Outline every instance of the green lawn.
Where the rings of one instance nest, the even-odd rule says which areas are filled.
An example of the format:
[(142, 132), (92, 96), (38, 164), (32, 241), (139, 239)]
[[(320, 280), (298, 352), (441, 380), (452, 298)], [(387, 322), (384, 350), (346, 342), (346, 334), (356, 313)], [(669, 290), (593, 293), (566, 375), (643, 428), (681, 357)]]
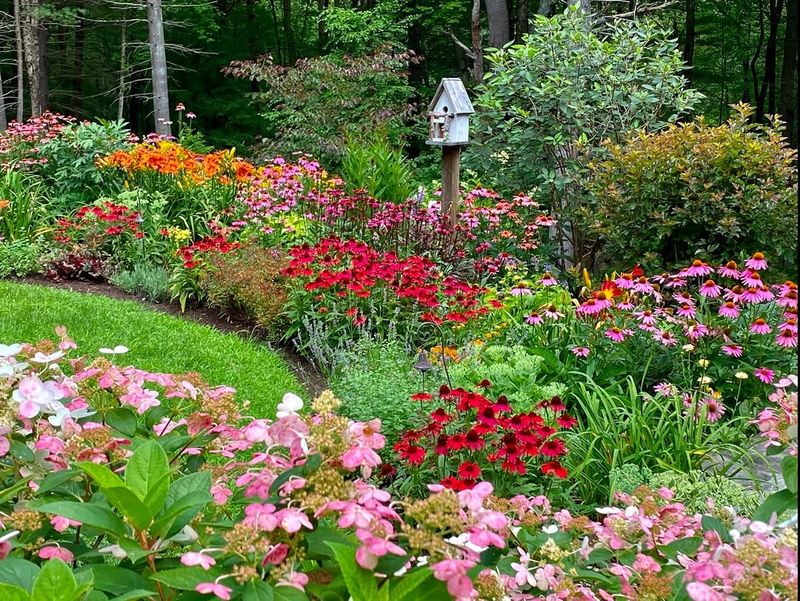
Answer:
[(234, 334), (220, 332), (210, 327), (144, 308), (135, 302), (117, 300), (97, 295), (80, 293), (0, 280), (0, 343), (35, 342), (44, 338), (55, 338), (54, 327), (64, 324), (78, 345), (78, 352), (96, 355), (101, 347), (127, 346), (131, 351), (116, 360), (147, 370), (172, 373), (199, 372), (212, 385), (224, 384), (236, 387), (239, 401), (250, 400), (250, 408), (247, 413), (256, 417), (274, 417), (275, 408), (286, 391), (292, 391), (307, 398), (307, 394), (281, 358), (266, 348), (245, 340)]

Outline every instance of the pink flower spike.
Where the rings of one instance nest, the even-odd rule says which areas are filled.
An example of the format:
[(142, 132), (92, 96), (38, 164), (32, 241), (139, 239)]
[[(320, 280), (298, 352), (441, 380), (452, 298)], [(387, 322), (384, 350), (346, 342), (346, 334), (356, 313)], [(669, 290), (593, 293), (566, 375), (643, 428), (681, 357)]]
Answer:
[(198, 592), (202, 594), (212, 594), (224, 601), (230, 601), (232, 589), (216, 582), (205, 582), (197, 585), (195, 589)]

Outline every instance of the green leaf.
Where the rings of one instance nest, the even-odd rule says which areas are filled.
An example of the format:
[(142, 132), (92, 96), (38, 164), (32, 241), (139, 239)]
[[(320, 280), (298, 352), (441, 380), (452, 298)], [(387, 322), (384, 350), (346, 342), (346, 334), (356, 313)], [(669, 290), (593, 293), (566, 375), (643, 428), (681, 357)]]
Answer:
[(105, 420), (107, 424), (127, 437), (132, 437), (136, 434), (137, 428), (137, 418), (135, 413), (130, 409), (123, 407), (120, 407), (109, 410), (105, 415)]
[(32, 450), (25, 444), (17, 440), (11, 440), (10, 445), (10, 452), (13, 457), (25, 463), (32, 463), (36, 460)]
[(242, 601), (274, 601), (274, 593), (273, 588), (263, 581), (249, 581), (245, 587), (242, 598)]
[(769, 522), (773, 515), (779, 515), (784, 511), (795, 504), (797, 500), (797, 495), (792, 493), (788, 489), (784, 489), (775, 493), (771, 494), (757, 510), (753, 516), (753, 521)]
[(586, 565), (592, 565), (605, 562), (614, 557), (614, 552), (609, 549), (604, 548), (600, 547), (590, 552), (587, 558)]
[(94, 588), (115, 596), (122, 595), (128, 591), (140, 589), (146, 589), (148, 585), (148, 581), (139, 574), (131, 570), (120, 567), (103, 564), (98, 564), (89, 568), (94, 578)]
[(321, 464), (321, 457), (318, 453), (308, 457), (304, 464), (297, 466), (283, 472), (275, 479), (270, 487), (269, 492), (270, 496), (277, 495), (280, 487), (292, 477), (297, 476), (304, 477), (309, 475), (318, 469)]
[(30, 601), (74, 601), (77, 586), (74, 576), (70, 567), (60, 559), (51, 559), (45, 563), (34, 582)]
[(723, 542), (730, 544), (733, 541), (729, 533), (729, 529), (717, 518), (709, 515), (704, 515), (701, 520), (701, 525), (705, 531), (712, 530), (718, 533)]
[(112, 504), (135, 526), (138, 531), (146, 530), (153, 520), (153, 515), (145, 504), (127, 487), (121, 486), (122, 487), (102, 488), (101, 490)]
[(0, 582), (0, 598), (4, 601), (29, 601), (30, 599), (28, 592), (17, 586)]
[(210, 492), (211, 478), (209, 472), (197, 472), (183, 477), (177, 480), (169, 487), (165, 501), (166, 510), (160, 515), (151, 528), (152, 532), (163, 537), (167, 537), (184, 527), (208, 503), (212, 500)]
[(433, 579), (433, 575), (430, 569), (422, 567), (412, 570), (404, 574), (401, 579), (393, 583), (391, 591), (391, 597), (392, 601), (402, 601), (405, 599), (412, 601), (416, 599), (415, 591), (428, 581)]
[(118, 540), (118, 544), (125, 552), (130, 560), (134, 564), (141, 559), (154, 552), (144, 549), (138, 542), (131, 539), (123, 537)]
[(76, 464), (81, 470), (92, 478), (98, 486), (105, 488), (120, 487), (125, 487), (123, 480), (107, 466), (89, 462), (80, 462)]
[(218, 569), (205, 570), (198, 566), (192, 566), (167, 570), (163, 570), (150, 575), (150, 579), (161, 583), (175, 589), (193, 591), (197, 585), (203, 582), (212, 582), (220, 573)]
[(30, 508), (41, 512), (50, 513), (78, 521), (85, 525), (119, 536), (125, 536), (126, 530), (123, 521), (109, 508), (92, 503), (88, 503), (65, 501), (59, 501), (35, 505), (28, 504)]
[(0, 562), (0, 582), (11, 584), (20, 587), (28, 592), (32, 591), (33, 583), (40, 570), (39, 566), (27, 560), (16, 557), (8, 557)]
[(305, 534), (305, 538), (308, 545), (307, 554), (312, 557), (334, 557), (333, 552), (328, 543), (333, 542), (346, 546), (351, 546), (356, 549), (357, 544), (353, 537), (346, 534), (340, 529), (319, 524), (317, 528)]
[(141, 590), (135, 589), (137, 590), (132, 590), (119, 596), (113, 598), (109, 601), (136, 601), (140, 599), (157, 599), (159, 595), (155, 592), (151, 591), (142, 589)]
[[(687, 538), (679, 539), (671, 542), (666, 545), (659, 546), (658, 549), (664, 556), (673, 561), (677, 561), (679, 554), (691, 556), (697, 551), (702, 543), (701, 537), (689, 537)], [(704, 523), (704, 528), (707, 528)]]
[(308, 601), (308, 597), (296, 588), (289, 586), (276, 586), (273, 590), (273, 597), (274, 601)]
[(329, 542), (328, 544), (331, 548), (338, 563), (349, 592), (353, 601), (370, 601), (376, 597), (378, 593), (376, 580), (373, 574), (362, 568), (358, 565), (355, 559), (355, 555), (356, 549), (350, 546)]
[(793, 494), (797, 494), (798, 488), (798, 460), (796, 456), (786, 455), (781, 462), (781, 469), (786, 488)]
[(147, 493), (144, 499), (145, 504), (153, 514), (158, 514), (164, 507), (170, 485), (171, 475), (168, 471), (163, 477), (154, 483)]
[(168, 487), (168, 482), (164, 482), (164, 476), (169, 473), (169, 467), (167, 455), (161, 446), (155, 440), (148, 440), (136, 449), (127, 464), (125, 474), (125, 481), (128, 487), (143, 501), (150, 491), (159, 486)]
[(81, 472), (74, 470), (63, 470), (50, 473), (42, 480), (36, 494), (41, 495), (55, 489), (72, 479)]

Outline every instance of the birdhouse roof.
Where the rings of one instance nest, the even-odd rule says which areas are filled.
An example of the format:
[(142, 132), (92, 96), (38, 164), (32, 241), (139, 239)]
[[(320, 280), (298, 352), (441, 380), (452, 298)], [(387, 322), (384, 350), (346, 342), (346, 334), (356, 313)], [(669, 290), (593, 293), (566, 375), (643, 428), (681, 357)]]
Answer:
[(429, 108), (432, 112), (443, 94), (446, 94), (449, 101), (452, 106), (452, 110), (454, 114), (471, 114), (475, 112), (461, 78), (443, 78), (440, 82)]

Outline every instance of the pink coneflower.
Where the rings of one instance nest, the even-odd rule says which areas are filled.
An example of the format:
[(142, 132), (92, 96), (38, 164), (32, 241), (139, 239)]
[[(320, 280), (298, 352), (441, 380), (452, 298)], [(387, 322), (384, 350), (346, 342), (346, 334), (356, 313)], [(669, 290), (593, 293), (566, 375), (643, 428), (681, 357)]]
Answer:
[(776, 338), (776, 344), (782, 347), (787, 348), (792, 348), (797, 347), (798, 343), (798, 334), (796, 329), (794, 330), (787, 328), (780, 331)]
[(767, 368), (756, 368), (753, 375), (766, 384), (771, 384), (774, 379), (774, 371)]
[(796, 334), (797, 334), (798, 330), (797, 320), (792, 318), (787, 318), (785, 322), (781, 323), (778, 327), (779, 331), (782, 331), (787, 329)]
[(785, 290), (781, 292), (777, 302), (780, 306), (787, 307), (797, 307), (798, 303), (798, 293), (794, 290)]
[(739, 298), (740, 302), (749, 303), (759, 303), (766, 299), (761, 289), (753, 287), (749, 287), (743, 292)]
[(713, 423), (719, 420), (725, 412), (725, 407), (719, 400), (713, 397), (705, 397), (702, 403), (705, 408), (705, 417), (707, 421)]
[(722, 294), (722, 288), (713, 281), (715, 280), (708, 279), (700, 288), (699, 293), (703, 296), (709, 298), (716, 298)]
[(687, 292), (679, 292), (674, 294), (673, 298), (676, 302), (684, 304), (688, 304), (694, 306), (695, 302), (694, 298)]
[(656, 333), (659, 332), (659, 328), (653, 325), (642, 324), (638, 324), (638, 328), (643, 331), (652, 333)]
[(576, 309), (576, 313), (583, 315), (595, 315), (601, 313), (605, 307), (602, 302), (594, 298), (590, 298), (582, 304)]
[(617, 327), (612, 327), (605, 331), (605, 336), (615, 342), (623, 342), (626, 337), (626, 332), (631, 332), (628, 330), (623, 330)]
[(548, 272), (544, 272), (540, 280), (540, 284), (544, 286), (554, 286), (558, 283), (556, 279)]
[(644, 311), (635, 312), (634, 314), (640, 322), (646, 325), (650, 326), (655, 324), (656, 320), (651, 310), (642, 310)]
[(542, 314), (546, 318), (554, 320), (558, 320), (559, 318), (564, 317), (564, 314), (560, 313), (555, 305), (552, 304), (545, 307)]
[(519, 282), (515, 287), (511, 288), (510, 292), (512, 296), (518, 296), (527, 295), (531, 294), (531, 290), (523, 283)]
[(677, 345), (677, 340), (674, 335), (670, 332), (665, 330), (658, 330), (656, 334), (654, 335), (654, 339), (658, 341), (665, 346), (673, 346)]
[(683, 275), (691, 277), (700, 276), (705, 276), (710, 274), (714, 272), (714, 269), (706, 263), (696, 258), (688, 268), (679, 273)]
[(651, 284), (645, 276), (640, 276), (636, 281), (634, 285), (634, 291), (645, 294), (652, 294), (654, 291), (653, 285)]
[(668, 288), (679, 288), (687, 286), (687, 280), (681, 277), (674, 277), (665, 282), (664, 286)]
[(741, 357), (743, 353), (743, 349), (739, 344), (729, 343), (731, 344), (726, 344), (721, 347), (722, 352), (730, 356), (737, 357)]
[(736, 304), (731, 301), (727, 301), (729, 302), (722, 303), (718, 311), (719, 315), (723, 317), (734, 319), (739, 316), (739, 310)]
[(614, 282), (618, 288), (623, 289), (630, 289), (634, 287), (634, 279), (632, 273), (624, 273), (614, 280)]
[(764, 318), (759, 317), (752, 323), (750, 327), (750, 331), (756, 334), (762, 334), (762, 335), (770, 333), (772, 329)]
[(763, 280), (758, 272), (749, 270), (745, 270), (742, 274), (741, 280), (746, 286), (760, 288), (763, 284)]
[(654, 388), (654, 392), (659, 396), (665, 397), (669, 397), (676, 393), (676, 388), (672, 383), (666, 382), (662, 382), (655, 385)]
[(695, 316), (696, 312), (694, 307), (687, 303), (683, 303), (678, 309), (676, 313), (679, 316), (691, 318)]
[(756, 252), (745, 263), (748, 268), (755, 270), (764, 270), (768, 269), (768, 264), (762, 252)]
[(617, 303), (617, 308), (622, 311), (631, 311), (635, 308), (635, 304), (629, 300), (625, 300)]
[(526, 321), (529, 325), (538, 325), (542, 324), (544, 320), (540, 314), (536, 312), (532, 312), (527, 316)]
[(685, 327), (685, 333), (687, 337), (694, 341), (705, 336), (709, 334), (710, 332), (709, 328), (705, 325), (699, 322), (695, 322), (690, 324)]
[(580, 358), (584, 358), (588, 357), (590, 353), (590, 349), (587, 347), (574, 347), (570, 349), (575, 356)]
[(723, 276), (729, 278), (735, 279), (739, 279), (740, 275), (736, 261), (729, 261), (723, 266), (718, 269), (718, 273)]
[(739, 302), (741, 298), (745, 291), (745, 289), (738, 285), (736, 285), (731, 288), (726, 290), (724, 295), (724, 299), (735, 302)]

